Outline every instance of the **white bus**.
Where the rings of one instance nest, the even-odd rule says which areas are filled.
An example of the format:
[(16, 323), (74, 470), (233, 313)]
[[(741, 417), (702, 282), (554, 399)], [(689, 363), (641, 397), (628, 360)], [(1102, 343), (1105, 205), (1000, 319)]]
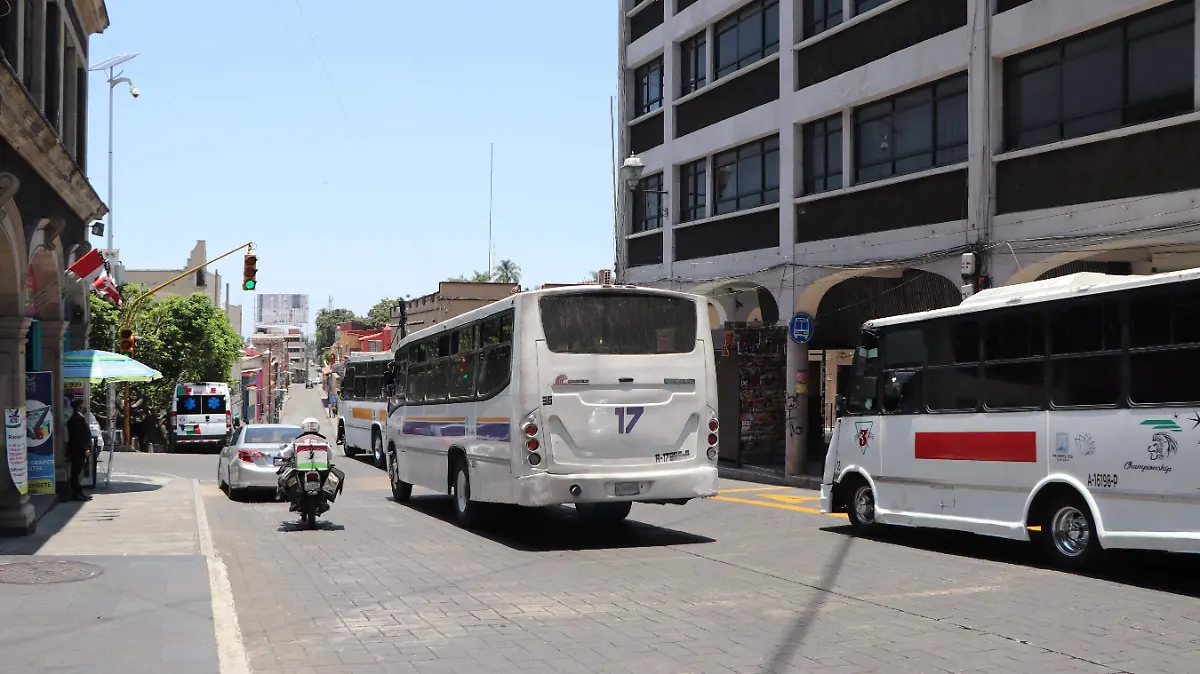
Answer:
[(853, 380), (827, 454), (821, 498), (823, 512), (845, 512), (859, 531), (887, 525), (946, 528), (1019, 540), (1037, 539), (1053, 562), (1069, 569), (1092, 565), (1103, 548), (1131, 548), (1200, 553), (1200, 388), (1191, 378), (1200, 371), (1200, 269), (1147, 276), (1114, 276), (1086, 273), (982, 291), (955, 307), (867, 322), (853, 362)]
[(361, 452), (370, 452), (375, 465), (381, 468), (385, 468), (384, 445), (387, 401), (383, 386), (390, 380), (390, 371), (394, 356), (392, 351), (366, 353), (356, 353), (349, 356), (338, 397), (337, 443), (342, 444), (346, 457), (355, 457)]
[(679, 292), (612, 286), (574, 286), (518, 294), (405, 337), (395, 350), (395, 384), (388, 414), (388, 465), (393, 494), (401, 503), (410, 497), (413, 484), (453, 495), (459, 523), (469, 527), (478, 520), (481, 502), (533, 506), (573, 503), (582, 518), (607, 523), (626, 518), (632, 502), (677, 503), (717, 494), (717, 408), (713, 351), (705, 299)]

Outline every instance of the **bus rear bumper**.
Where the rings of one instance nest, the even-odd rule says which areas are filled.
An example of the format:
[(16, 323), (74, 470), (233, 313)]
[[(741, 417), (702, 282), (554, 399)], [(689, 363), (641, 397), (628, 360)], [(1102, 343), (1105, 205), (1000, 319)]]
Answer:
[[(718, 476), (716, 466), (702, 466), (683, 470), (618, 473), (557, 474), (541, 473), (521, 478), (517, 483), (516, 501), (518, 505), (535, 507), (562, 504), (630, 501), (635, 502), (673, 501), (715, 496), (718, 492)], [(632, 487), (636, 484), (636, 494)]]

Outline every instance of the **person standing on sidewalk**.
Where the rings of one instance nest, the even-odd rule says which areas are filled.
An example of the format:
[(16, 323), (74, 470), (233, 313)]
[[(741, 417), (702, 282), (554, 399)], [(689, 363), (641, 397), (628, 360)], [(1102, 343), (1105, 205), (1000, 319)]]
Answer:
[(73, 413), (67, 423), (67, 454), (70, 466), (69, 479), (72, 500), (81, 501), (88, 501), (92, 498), (84, 494), (80, 481), (80, 477), (86, 463), (87, 456), (90, 451), (91, 437), (91, 431), (85, 415), (85, 403), (81, 398), (72, 402)]

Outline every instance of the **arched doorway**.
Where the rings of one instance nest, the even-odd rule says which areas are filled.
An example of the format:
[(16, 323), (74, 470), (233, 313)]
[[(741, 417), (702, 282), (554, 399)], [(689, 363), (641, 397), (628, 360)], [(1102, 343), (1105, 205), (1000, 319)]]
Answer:
[(862, 325), (869, 320), (954, 306), (961, 302), (961, 289), (947, 274), (953, 265), (936, 266), (937, 272), (928, 269), (896, 268), (840, 273), (812, 283), (801, 295), (799, 301), (802, 310), (807, 306), (814, 319), (813, 339), (808, 346), (808, 359), (805, 440), (806, 449), (804, 472), (818, 476), (823, 470), (825, 451), (836, 421), (835, 402), (837, 393), (847, 391), (853, 351), (859, 344)]
[[(44, 444), (44, 451), (39, 451), (30, 446), (30, 491), (34, 494), (51, 494), (65, 488), (68, 478), (68, 467), (66, 455), (64, 385), (62, 374), (66, 326), (63, 314), (64, 268), (58, 230), (49, 219), (40, 219), (29, 241), (29, 257), (25, 275), (26, 291), (24, 312), (31, 321), (26, 344), (27, 379), (36, 395), (27, 396), (31, 411), (38, 401), (49, 405), (50, 440)], [(34, 372), (49, 373), (34, 377), (28, 375)], [(35, 457), (49, 463), (35, 461)]]
[[(25, 338), (29, 321), (24, 315), (24, 292), (27, 268), (26, 244), (19, 213), (12, 199), (18, 187), (16, 179), (9, 174), (0, 174), (0, 410), (20, 409), (25, 403)], [(34, 524), (34, 511), (27, 494), (14, 487), (14, 476), (6, 460), (0, 463), (0, 535), (11, 534), (23, 535), (32, 532)], [(19, 480), (26, 490), (27, 480), (23, 472)]]

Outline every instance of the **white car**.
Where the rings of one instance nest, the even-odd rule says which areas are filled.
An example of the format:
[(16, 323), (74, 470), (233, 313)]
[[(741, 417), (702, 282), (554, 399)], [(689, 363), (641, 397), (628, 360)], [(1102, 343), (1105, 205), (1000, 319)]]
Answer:
[(300, 426), (285, 424), (255, 424), (241, 427), (230, 444), (221, 450), (218, 465), (218, 483), (232, 500), (247, 489), (276, 489), (277, 479), (275, 459), (301, 432)]

